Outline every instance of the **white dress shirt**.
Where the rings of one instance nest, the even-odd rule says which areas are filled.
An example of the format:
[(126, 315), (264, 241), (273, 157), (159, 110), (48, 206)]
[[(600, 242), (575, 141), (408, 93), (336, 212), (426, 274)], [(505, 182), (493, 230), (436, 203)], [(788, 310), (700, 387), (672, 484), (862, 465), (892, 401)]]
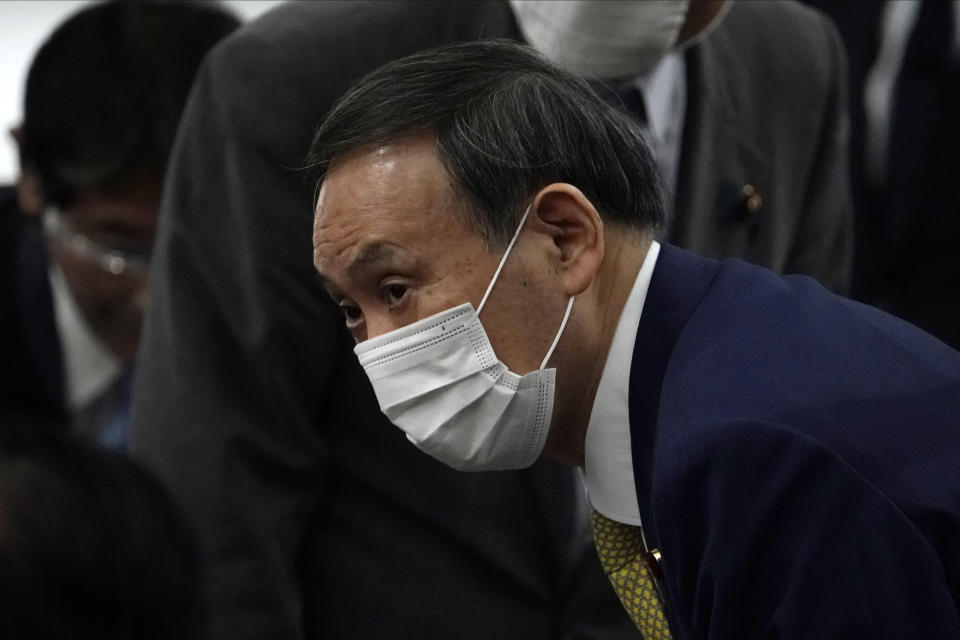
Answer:
[(597, 390), (586, 435), (583, 476), (589, 502), (595, 510), (610, 519), (639, 527), (641, 520), (634, 479), (629, 414), (629, 380), (637, 329), (660, 248), (659, 243), (653, 242), (638, 274), (619, 319)]
[(121, 361), (105, 346), (88, 325), (73, 296), (62, 272), (55, 264), (49, 270), (55, 318), (62, 349), (67, 405), (71, 415), (76, 416), (82, 412), (95, 400), (107, 391), (122, 372)]

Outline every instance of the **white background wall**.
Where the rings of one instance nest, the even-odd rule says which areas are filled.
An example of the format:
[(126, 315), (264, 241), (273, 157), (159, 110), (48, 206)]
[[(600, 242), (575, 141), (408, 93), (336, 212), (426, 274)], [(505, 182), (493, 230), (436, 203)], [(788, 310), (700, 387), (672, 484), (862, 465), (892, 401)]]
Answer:
[[(30, 61), (41, 44), (57, 25), (79, 8), (87, 4), (92, 0), (2, 0), (0, 4), (0, 184), (10, 184), (18, 171), (15, 147), (8, 132), (22, 117), (23, 90)], [(237, 13), (240, 18), (248, 20), (278, 4), (280, 0), (227, 0), (223, 2)]]

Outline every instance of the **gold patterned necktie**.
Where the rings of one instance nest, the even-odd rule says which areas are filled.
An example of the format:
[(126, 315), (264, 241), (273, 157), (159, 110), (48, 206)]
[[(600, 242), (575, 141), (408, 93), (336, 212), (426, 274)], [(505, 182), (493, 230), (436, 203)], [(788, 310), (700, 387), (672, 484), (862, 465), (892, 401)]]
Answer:
[(603, 568), (620, 600), (645, 640), (671, 640), (671, 634), (654, 576), (644, 559), (646, 552), (640, 527), (619, 523), (592, 511), (592, 525), (594, 540)]

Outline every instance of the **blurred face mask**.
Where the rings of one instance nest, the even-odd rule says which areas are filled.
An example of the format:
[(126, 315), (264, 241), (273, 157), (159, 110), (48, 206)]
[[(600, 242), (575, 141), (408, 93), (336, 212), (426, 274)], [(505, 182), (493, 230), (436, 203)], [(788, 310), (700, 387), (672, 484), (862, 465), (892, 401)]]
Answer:
[(520, 469), (530, 466), (539, 456), (546, 441), (553, 409), (556, 369), (544, 369), (559, 340), (571, 311), (574, 298), (570, 298), (561, 325), (539, 369), (522, 376), (512, 373), (496, 356), (478, 316), (485, 304), (529, 213), (529, 206), (508, 246), (477, 310), (469, 302), (358, 344), (354, 350), (371, 382), (382, 411), (422, 451), (458, 470), (473, 471)]
[(510, 0), (521, 31), (528, 42), (551, 61), (576, 73), (603, 79), (632, 78), (645, 75), (676, 45), (679, 33), (686, 20), (690, 0), (565, 0)]

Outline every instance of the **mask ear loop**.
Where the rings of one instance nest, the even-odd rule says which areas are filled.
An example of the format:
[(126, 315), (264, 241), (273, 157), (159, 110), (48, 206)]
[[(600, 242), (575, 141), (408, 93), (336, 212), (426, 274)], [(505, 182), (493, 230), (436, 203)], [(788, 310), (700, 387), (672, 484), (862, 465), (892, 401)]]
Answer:
[[(485, 293), (477, 309), (477, 315), (479, 316), (500, 274), (511, 251), (517, 240), (525, 222), (529, 214), (531, 204), (526, 209), (521, 219), (513, 236), (510, 241)], [(540, 370), (543, 370), (553, 353), (561, 337), (572, 311), (572, 308), (575, 298), (571, 295), (559, 329), (547, 353), (540, 366)]]
[(571, 313), (575, 297), (571, 295), (566, 310), (559, 329), (547, 353), (540, 366), (540, 370), (543, 370), (553, 353), (561, 337)]
[(477, 315), (479, 315), (483, 308), (498, 278), (513, 247), (516, 242), (530, 211), (530, 205), (528, 205), (522, 217), (512, 238), (509, 243), (490, 283), (477, 309)]

